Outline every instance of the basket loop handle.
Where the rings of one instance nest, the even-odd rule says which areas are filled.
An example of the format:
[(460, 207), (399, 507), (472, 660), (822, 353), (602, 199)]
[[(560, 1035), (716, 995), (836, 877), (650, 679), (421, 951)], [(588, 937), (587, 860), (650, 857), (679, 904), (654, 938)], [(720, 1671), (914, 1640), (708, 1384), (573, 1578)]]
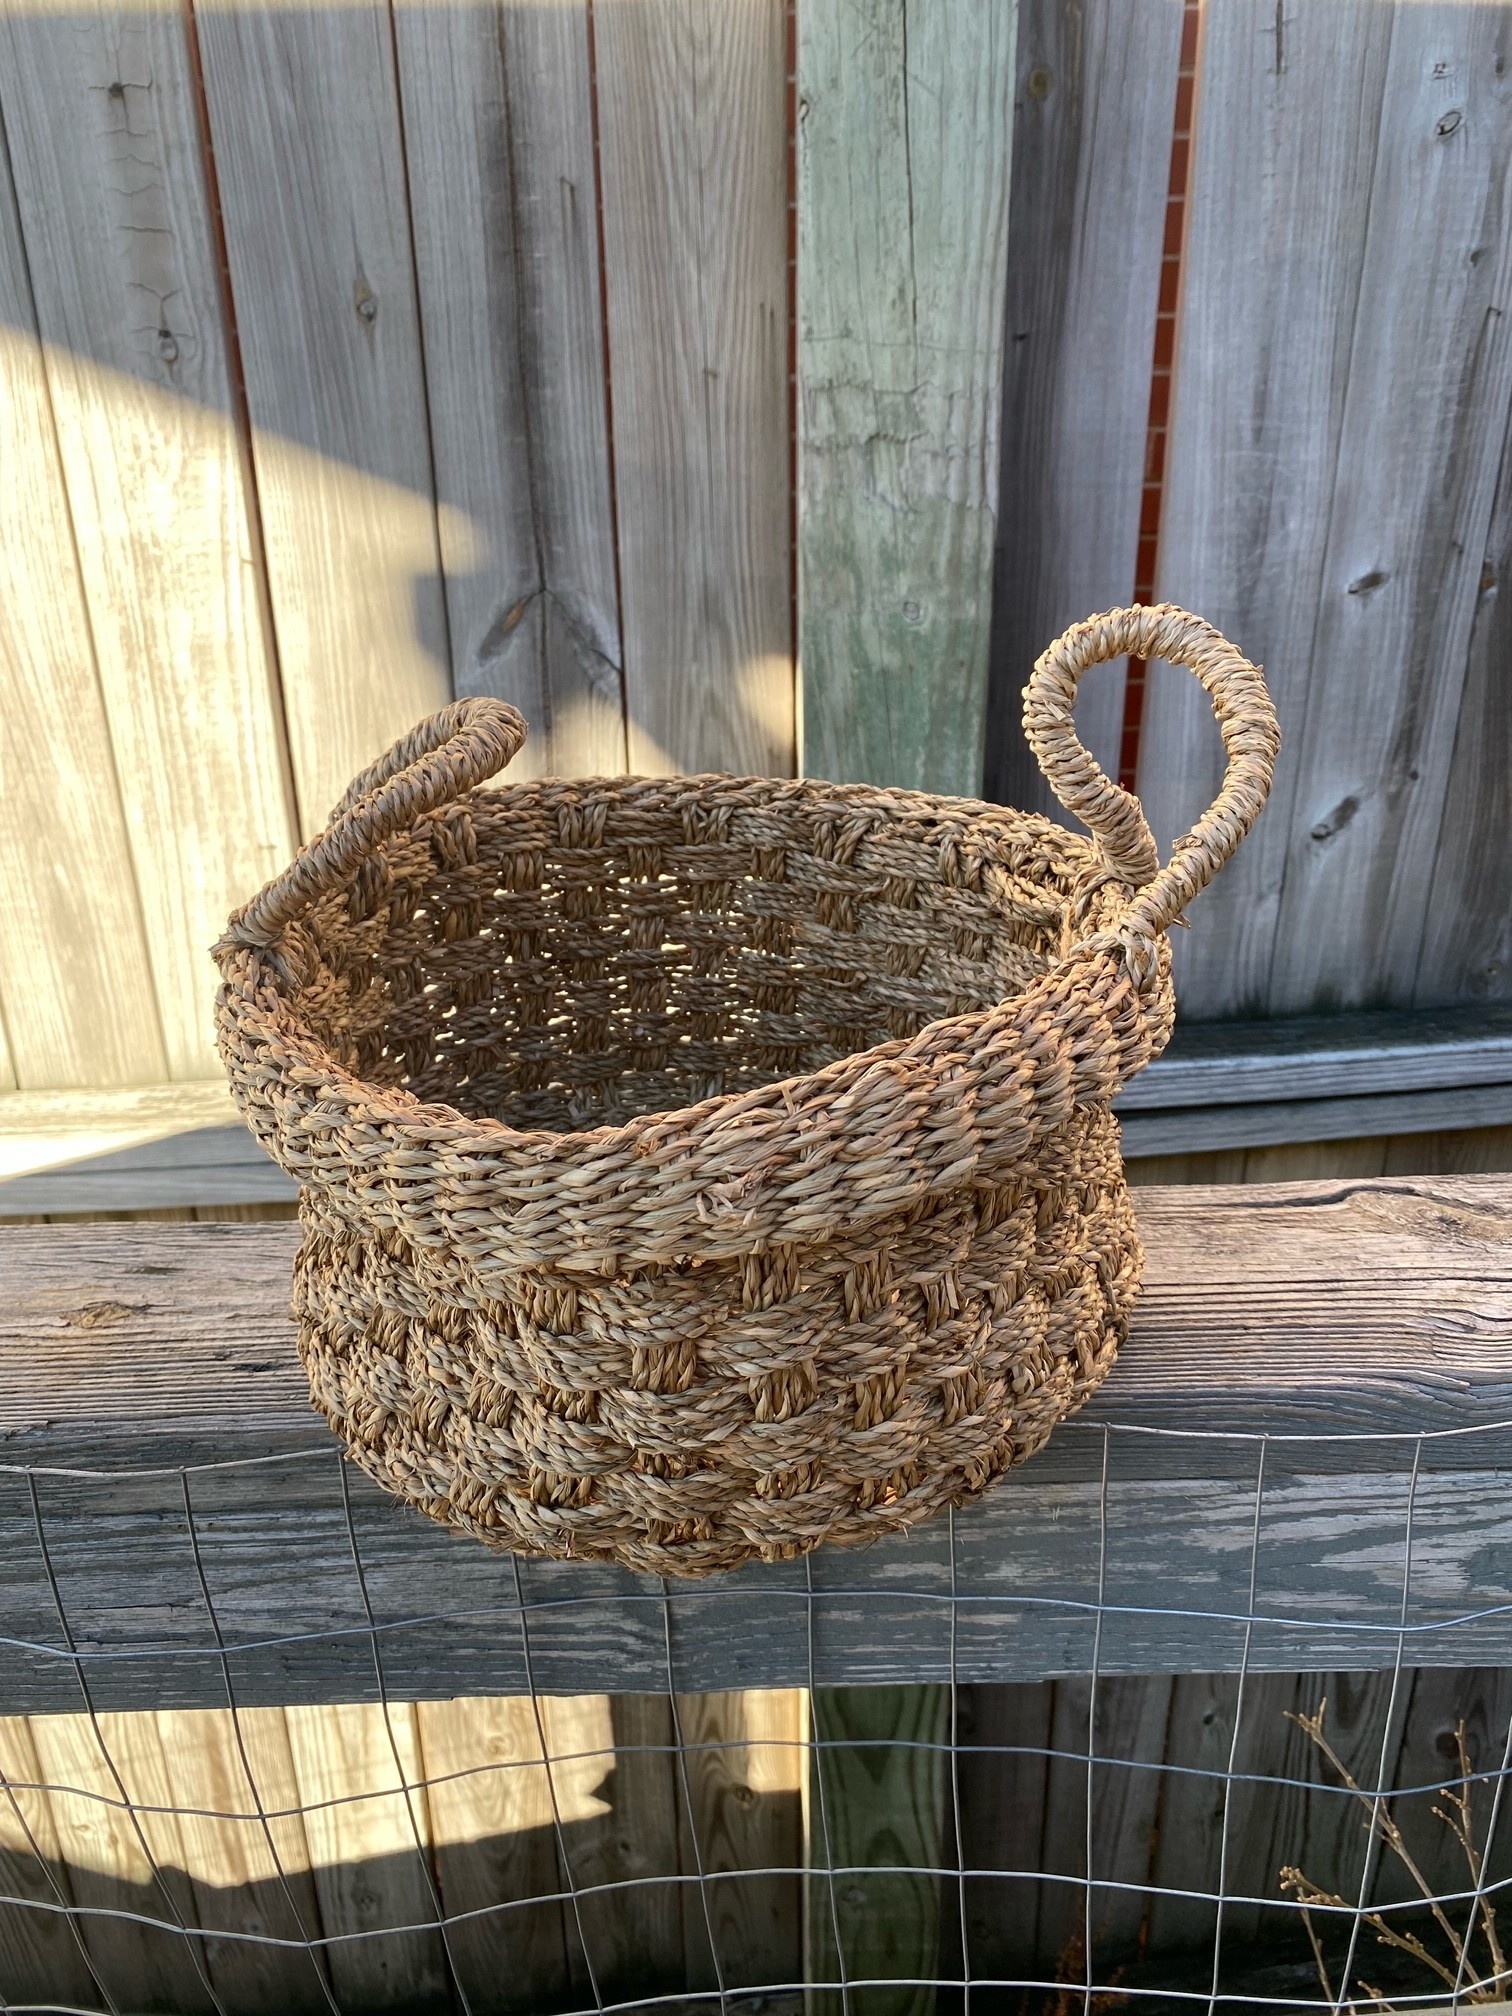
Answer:
[[(1097, 839), (1111, 876), (1139, 891), (1110, 929), (1120, 941), (1152, 940), (1178, 920), (1190, 900), (1209, 883), (1248, 832), (1269, 794), (1280, 740), (1279, 724), (1261, 672), (1207, 621), (1171, 604), (1116, 609), (1070, 627), (1037, 661), (1025, 690), (1023, 723), (1038, 764), (1063, 806), (1085, 824)], [(1228, 759), (1222, 789), (1190, 833), (1178, 839), (1164, 867), (1139, 801), (1108, 778), (1075, 735), (1073, 713), (1077, 683), (1091, 666), (1124, 656), (1182, 664), (1196, 675), (1212, 701)]]
[(347, 879), (376, 845), (501, 770), (526, 740), (526, 724), (518, 709), (493, 697), (469, 697), (454, 702), (422, 721), (352, 782), (324, 831), (299, 851), (291, 865), (232, 916), (216, 955), (236, 946), (268, 947), (286, 925)]

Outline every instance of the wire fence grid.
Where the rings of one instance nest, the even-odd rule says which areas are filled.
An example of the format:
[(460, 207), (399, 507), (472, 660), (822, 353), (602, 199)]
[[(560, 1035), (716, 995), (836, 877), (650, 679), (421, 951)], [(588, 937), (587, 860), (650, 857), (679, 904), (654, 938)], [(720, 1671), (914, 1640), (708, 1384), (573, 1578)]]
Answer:
[[(326, 1441), (261, 1459), (149, 1467), (0, 1466), (0, 1485), (25, 1505), (35, 1583), (50, 1611), (0, 1635), (7, 1706), (16, 1707), (38, 1673), (65, 1674), (76, 1699), (0, 1723), (0, 2006), (12, 2016), (132, 2016), (150, 2010), (540, 2010), (595, 2016), (630, 2010), (808, 2011), (834, 2016), (1152, 2009), (1428, 2009), (1500, 2003), (1511, 1978), (1495, 1922), (1512, 1861), (1503, 1812), (1512, 1752), (1512, 1671), (1433, 1671), (1434, 1635), (1512, 1614), (1512, 1558), (1494, 1547), (1464, 1547), (1455, 1606), (1419, 1602), (1420, 1557), (1454, 1544), (1441, 1521), (1420, 1535), (1425, 1480), (1478, 1437), (1465, 1503), (1512, 1468), (1512, 1422), (1421, 1435), (1251, 1435), (1082, 1421), (1057, 1432), (1087, 1438), (1097, 1491), (1095, 1574), (1082, 1561), (1061, 1590), (982, 1595), (957, 1575), (966, 1512), (939, 1523), (949, 1587), (886, 1585), (890, 1616), (916, 1608), (947, 1635), (947, 1675), (913, 1688), (836, 1688), (821, 1651), (838, 1618), (879, 1600), (877, 1587), (809, 1559), (773, 1571), (779, 1594), (801, 1617), (807, 1672), (782, 1671), (764, 1697), (697, 1693), (678, 1660), (691, 1614), (730, 1589), (624, 1576), (583, 1596), (538, 1586), (539, 1564), (501, 1557), (486, 1611), (438, 1610), (421, 1572), (400, 1611), (374, 1599), (365, 1511), (392, 1512)], [(1247, 1468), (1253, 1498), (1246, 1559), (1166, 1607), (1124, 1602), (1109, 1570), (1130, 1505), (1109, 1495), (1115, 1449), (1152, 1432)], [(1348, 1497), (1366, 1462), (1401, 1485), (1401, 1530), (1374, 1551), (1381, 1614), (1311, 1614), (1269, 1580), (1267, 1509), (1280, 1466), (1300, 1460)], [(332, 1472), (346, 1538), (346, 1592), (327, 1625), (245, 1633), (235, 1622), (237, 1510), (274, 1517), (290, 1465)], [(196, 1621), (114, 1637), (81, 1611), (79, 1561), (110, 1552), (112, 1512), (89, 1542), (91, 1493), (118, 1507), (123, 1488), (141, 1493), (184, 1565)], [(1002, 1686), (961, 1674), (962, 1631), (993, 1605), (1061, 1610), (1088, 1630), (1081, 1671)], [(655, 1619), (661, 1689), (574, 1695), (539, 1669), (543, 1619), (580, 1602), (598, 1637)], [(428, 1707), (395, 1690), (390, 1661), (396, 1638), (461, 1625), (517, 1652), (524, 1688), (503, 1702), (449, 1702), (443, 1660)], [(1215, 1672), (1186, 1680), (1106, 1670), (1111, 1619), (1211, 1625)], [(358, 1640), (371, 1673), (366, 1705), (277, 1707), (277, 1677), (336, 1637)], [(112, 1675), (146, 1660), (172, 1703), (171, 1670), (189, 1660), (213, 1665), (221, 1707), (131, 1714), (112, 1704)], [(1382, 1649), (1370, 1675), (1289, 1673), (1276, 1648), (1337, 1632), (1352, 1651), (1373, 1631)], [(722, 1630), (742, 1632), (740, 1600), (720, 1612)], [(1308, 1720), (1331, 1691), (1336, 1721)]]

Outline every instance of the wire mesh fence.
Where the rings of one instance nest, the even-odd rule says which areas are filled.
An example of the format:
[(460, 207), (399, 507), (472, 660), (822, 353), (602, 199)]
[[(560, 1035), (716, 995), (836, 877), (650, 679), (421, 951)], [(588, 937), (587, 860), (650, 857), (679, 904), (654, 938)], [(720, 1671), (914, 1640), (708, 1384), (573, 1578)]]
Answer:
[[(1510, 1979), (1495, 1914), (1512, 1872), (1504, 1793), (1512, 1752), (1512, 1660), (1496, 1658), (1512, 1607), (1512, 1422), (1444, 1433), (1251, 1435), (1100, 1420), (1065, 1425), (1066, 1541), (982, 1569), (983, 1508), (939, 1522), (874, 1576), (865, 1555), (821, 1555), (693, 1585), (481, 1554), (465, 1608), (412, 1539), (413, 1517), (373, 1492), (324, 1439), (254, 1460), (0, 1468), (9, 1550), (0, 1758), (0, 1992), (10, 2011), (313, 2010), (820, 2010), (827, 2016), (1132, 2008), (1439, 2008), (1500, 2001)], [(338, 1515), (345, 1548), (310, 1581), (308, 1509), (317, 1499)], [(714, 1642), (739, 1650), (747, 1689), (709, 1688)], [(1189, 1477), (1209, 1479), (1216, 1551), (1193, 1553), (1205, 1515)], [(467, 1700), (483, 1657), (518, 1685)], [(157, 1565), (123, 1593), (118, 1564), (141, 1559), (145, 1525)], [(844, 1685), (876, 1674), (879, 1639), (903, 1685)], [(1180, 1444), (1187, 1481), (1170, 1513), (1169, 1455)], [(1361, 1525), (1359, 1498), (1396, 1511)]]

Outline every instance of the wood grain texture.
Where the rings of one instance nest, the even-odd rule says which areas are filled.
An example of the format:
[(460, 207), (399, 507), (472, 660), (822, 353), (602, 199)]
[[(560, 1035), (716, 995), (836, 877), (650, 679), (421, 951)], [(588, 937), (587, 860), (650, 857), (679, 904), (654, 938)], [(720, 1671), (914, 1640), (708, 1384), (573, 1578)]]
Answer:
[(798, 610), (805, 774), (978, 795), (981, 789), (1002, 391), (1003, 316), (1014, 95), (1015, 6), (982, 0), (863, 0), (863, 4), (798, 10)]
[[(941, 1862), (948, 1775), (949, 1693), (943, 1686), (815, 1689), (812, 1696), (813, 1772), (823, 1776), (810, 1790), (810, 1868), (806, 1909), (806, 1979), (815, 1984), (808, 1998), (821, 2016), (851, 2007), (870, 2016), (932, 2016), (941, 1945)], [(826, 1983), (846, 1984), (824, 1993)]]
[[(552, 1795), (533, 1706), (526, 1696), (487, 1700), (426, 1702), (415, 1708), (434, 1840), (437, 1880), (446, 1914), (462, 1919), (447, 1933), (458, 1980), (474, 2007), (529, 2010), (568, 1983), (566, 1933), (561, 1902), (530, 1903), (535, 1896), (555, 1900), (565, 1886), (554, 1836)], [(587, 1772), (595, 1780), (606, 1773), (611, 1760), (591, 1757), (556, 1769), (558, 1805), (569, 1828), (591, 1792), (574, 1793)], [(547, 1703), (555, 1711), (570, 1711), (574, 1703)]]
[[(299, 1795), (284, 1717), (277, 1708), (253, 1708), (232, 1717), (228, 1709), (113, 1718), (113, 1725), (140, 1743), (139, 1724), (154, 1725), (161, 1775), (138, 1796), (155, 1791), (158, 1802), (177, 1809), (163, 1850), (186, 1875), (197, 1922), (203, 1929), (205, 1967), (218, 1998), (230, 2010), (273, 2008), (301, 2014), (328, 2010), (326, 1962), (320, 1949), (304, 1943), (321, 1936), (322, 1922), (303, 1822), (297, 1811)], [(238, 1935), (216, 1940), (216, 1930)]]
[[(1383, 6), (1360, 0), (1283, 19), (1260, 0), (1213, 11), (1206, 24), (1158, 592), (1202, 609), (1270, 670), (1287, 740), (1270, 813), (1200, 909), (1180, 980), (1188, 1013), (1259, 1013), (1405, 1001), (1413, 995), (1512, 383), (1508, 316), (1512, 247), (1501, 221), (1512, 136), (1506, 17), (1500, 8)], [(1188, 823), (1216, 773), (1218, 753), (1196, 688), (1172, 674), (1153, 682), (1142, 743), (1141, 793), (1163, 843)]]
[[(680, 1991), (686, 1982), (676, 1757), (671, 1705), (666, 1693), (616, 1693), (608, 1703), (612, 1743), (595, 1809), (570, 1835), (571, 1887), (593, 1893), (580, 1898), (582, 1941), (569, 1937), (574, 1993), (582, 2002), (593, 1998), (583, 1948), (591, 1957), (593, 1977), (606, 2000), (632, 1999), (653, 1990)], [(581, 1748), (567, 1727), (551, 1724), (552, 1754)], [(633, 1685), (637, 1676), (626, 1673), (623, 1684)]]
[[(253, 442), (269, 582), (302, 828), (317, 831), (357, 771), (451, 695), (451, 674), (391, 25), (383, 7), (243, 10), (213, 0), (196, 14)], [(466, 523), (452, 525), (452, 565), (471, 535)]]
[[(1253, 1669), (1389, 1664), (1394, 1659), (1412, 1440), (1419, 1432), (1463, 1431), (1426, 1445), (1417, 1493), (1410, 1657), (1415, 1664), (1491, 1663), (1508, 1651), (1506, 1477), (1512, 1466), (1508, 1179), (1491, 1176), (1140, 1193), (1148, 1271), (1132, 1334), (1112, 1381), (1031, 1465), (957, 1518), (958, 1672), (966, 1680), (1030, 1679), (1086, 1670), (1099, 1559), (1106, 1567), (1103, 1671), (1228, 1671), (1241, 1653), (1253, 1522), (1253, 1444), (1248, 1435), (1321, 1437), (1280, 1445), (1267, 1485)], [(0, 1406), (8, 1476), (0, 1469), (0, 1571), (11, 1644), (0, 1711), (76, 1705), (39, 1561), (20, 1464), (126, 1473), (41, 1477), (38, 1487), (61, 1590), (81, 1643), (152, 1655), (100, 1660), (95, 1684), (106, 1706), (215, 1704), (223, 1683), (205, 1642), (175, 1464), (256, 1460), (192, 1476), (201, 1549), (242, 1702), (372, 1698), (372, 1650), (354, 1582), (336, 1446), (310, 1419), (282, 1308), (296, 1228), (277, 1224), (8, 1229)], [(395, 1698), (525, 1691), (513, 1584), (494, 1557), (424, 1523), (354, 1479), (352, 1513)], [(815, 1672), (820, 1685), (937, 1681), (949, 1672), (947, 1525), (937, 1522), (869, 1550), (816, 1555)], [(661, 1590), (609, 1569), (532, 1561), (523, 1564), (536, 1684), (544, 1693), (666, 1687)], [(673, 1592), (678, 1686), (692, 1690), (803, 1684), (809, 1669), (804, 1564), (773, 1564)], [(1106, 1532), (1099, 1490), (1104, 1434), (1112, 1436)], [(1334, 1439), (1341, 1433), (1397, 1436), (1385, 1444)]]
[(1512, 742), (1512, 685), (1505, 673), (1512, 656), (1512, 601), (1505, 586), (1512, 578), (1512, 432), (1509, 428), (1489, 534), (1486, 540), (1471, 631), (1467, 666), (1414, 997), (1420, 1003), (1467, 999), (1489, 1003), (1512, 995), (1512, 852), (1505, 843), (1512, 824), (1512, 767), (1503, 759)]
[(6, 618), (0, 637), (0, 1004), (3, 1013), (4, 1083), (52, 1086), (120, 1083), (165, 1078), (167, 1065), (78, 561), (4, 132), (0, 125), (0, 467), (0, 562)]
[[(169, 1075), (190, 1078), (218, 1073), (209, 1026), (214, 974), (205, 952), (230, 910), (287, 858), (292, 834), (243, 443), (233, 418), (233, 364), (224, 330), (222, 291), (182, 22), (167, 12), (105, 12), (74, 18), (10, 12), (0, 30), (5, 82), (0, 84), (60, 456), (133, 863), (141, 922), (120, 884), (129, 982), (143, 923)], [(106, 1045), (102, 1068), (123, 1067), (118, 1045)], [(87, 961), (104, 955), (98, 915)], [(84, 761), (99, 761), (85, 721)]]
[(340, 2004), (375, 2010), (402, 2010), (445, 2001), (448, 1990), (447, 1958), (437, 1919), (430, 1858), (430, 1826), (414, 1705), (400, 1701), (388, 1705), (351, 1703), (320, 1708), (290, 1707), (285, 1716), (314, 1873), (332, 1986)]
[[(678, 1702), (679, 1731), (686, 1755), (686, 1788), (681, 1781), (681, 1859), (685, 1875), (703, 1871), (707, 1884), (704, 1898), (689, 1889), (683, 1906), (689, 1987), (695, 1989), (727, 1984), (795, 1983), (803, 1978), (803, 1793), (808, 1764), (808, 1695), (796, 1688), (682, 1696)], [(711, 1931), (718, 1970), (710, 1952)]]
[[(1131, 1760), (1160, 1756), (1166, 1744), (1173, 1680), (1163, 1675), (1116, 1677), (1099, 1675), (1096, 1685), (1086, 1676), (1056, 1682), (1050, 1723), (1043, 1833), (1038, 1864), (1019, 1864), (1042, 1871), (1035, 1948), (1028, 1964), (1038, 1978), (1071, 1984), (1110, 1979), (1140, 1947), (1150, 1901), (1145, 1885), (1161, 1821), (1156, 1774), (1129, 1768)], [(1087, 1759), (1090, 1747), (1095, 1760), (1089, 1773)]]
[[(1063, 818), (1024, 742), (1019, 720), (1023, 687), (1036, 657), (1065, 627), (1089, 613), (1128, 602), (1135, 582), (1153, 349), (1182, 17), (1181, 0), (1020, 0), (1003, 368), (1002, 449), (986, 738), (986, 796)], [(1117, 775), (1123, 719), (1124, 681), (1122, 666), (1100, 668), (1079, 690), (1078, 735), (1104, 768)]]
[[(169, 1804), (159, 1729), (152, 1715), (90, 1715), (74, 1712), (33, 1718), (30, 1734), (75, 1905), (96, 1978), (124, 2003), (211, 2016), (215, 2006), (203, 1944), (198, 1934), (193, 1894), (179, 1849), (177, 1816), (169, 1812), (137, 1812), (127, 1801), (161, 1807)], [(80, 1696), (76, 1683), (69, 1707), (77, 1711)]]
[(1408, 1137), (1387, 1142), (1382, 1173), (1391, 1176), (1414, 1175), (1426, 1172), (1449, 1174), (1486, 1173), (1512, 1170), (1512, 1126)]
[(784, 12), (781, 0), (734, 0), (716, 7), (690, 0), (611, 0), (594, 11), (619, 553), (631, 768), (643, 772), (720, 770), (791, 775), (795, 760), (793, 648), (790, 614), (787, 225)]
[(0, 1964), (7, 1997), (14, 2001), (68, 2000), (85, 2007), (99, 1992), (99, 1977), (89, 1953), (81, 1920), (71, 1916), (73, 1897), (56, 1818), (44, 1786), (46, 1781), (26, 1717), (0, 1717), (0, 1881), (10, 1902), (0, 1908)]
[[(497, 694), (519, 706), (532, 730), (511, 776), (619, 774), (627, 768), (597, 232), (587, 6), (432, 7), (421, 0), (394, 10), (436, 486), (447, 507), (439, 525), (456, 691)], [(452, 551), (458, 526), (483, 553)]]

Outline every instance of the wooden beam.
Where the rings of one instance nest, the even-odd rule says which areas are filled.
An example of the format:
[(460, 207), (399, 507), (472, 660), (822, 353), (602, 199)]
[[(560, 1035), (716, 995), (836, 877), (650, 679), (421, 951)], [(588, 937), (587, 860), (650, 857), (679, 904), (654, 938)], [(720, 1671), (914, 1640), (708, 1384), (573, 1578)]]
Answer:
[(1247, 1023), (1179, 1023), (1165, 1054), (1130, 1083), (1118, 1101), (1119, 1112), (1256, 1102), (1286, 1102), (1512, 1083), (1512, 1006), (1484, 1002), (1459, 1008), (1328, 1017), (1299, 1017)]
[(1498, 1127), (1512, 1121), (1512, 1083), (1411, 1093), (1184, 1108), (1132, 1113), (1122, 1124), (1124, 1155), (1138, 1157), (1333, 1140), (1343, 1140)]
[[(956, 1672), (961, 1679), (1012, 1681), (1086, 1670), (1091, 1658), (1099, 1578), (1106, 1594), (1098, 1661), (1105, 1672), (1233, 1670), (1244, 1645), (1260, 1437), (1268, 1447), (1250, 1664), (1256, 1671), (1411, 1664), (1512, 1663), (1512, 1284), (1512, 1177), (1139, 1192), (1148, 1255), (1145, 1293), (1119, 1367), (1103, 1393), (1029, 1465), (955, 1520)], [(418, 1518), (342, 1468), (335, 1443), (309, 1411), (285, 1310), (295, 1227), (125, 1224), (0, 1232), (0, 1612), (7, 1620), (0, 1713), (79, 1707), (78, 1679), (60, 1636), (60, 1598), (101, 1707), (219, 1705), (224, 1687), (190, 1546), (181, 1470), (240, 1702), (373, 1699), (372, 1640), (351, 1564), (356, 1534), (394, 1698), (526, 1691), (525, 1635), (536, 1687), (550, 1694), (665, 1688), (662, 1590), (611, 1568), (525, 1561), (522, 1618), (511, 1564)], [(942, 1519), (886, 1543), (674, 1587), (670, 1628), (680, 1688), (806, 1685), (826, 1685), (941, 1682), (951, 1674), (949, 1526)], [(1399, 1633), (1408, 1496), (1416, 1535), (1405, 1637)], [(34, 1530), (33, 1483), (48, 1549), (45, 1562)]]

